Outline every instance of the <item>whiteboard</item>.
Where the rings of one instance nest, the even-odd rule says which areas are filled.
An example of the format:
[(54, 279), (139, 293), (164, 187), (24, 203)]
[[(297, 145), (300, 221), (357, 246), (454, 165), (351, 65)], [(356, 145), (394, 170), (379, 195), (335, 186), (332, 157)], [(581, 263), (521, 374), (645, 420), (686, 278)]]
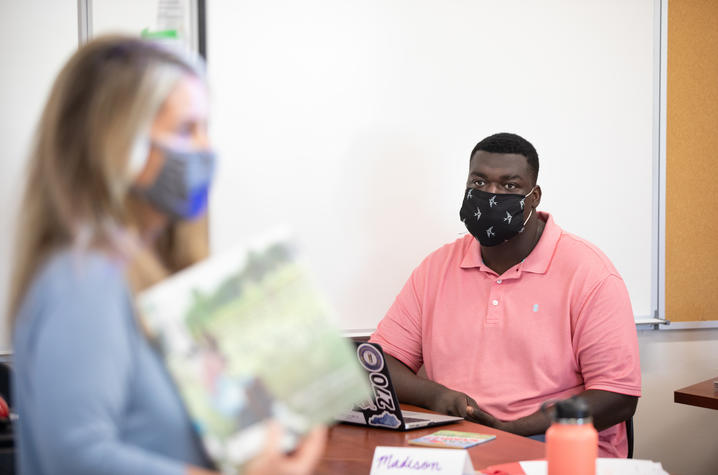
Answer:
[(428, 253), (466, 232), (458, 217), (472, 147), (483, 137), (502, 131), (516, 132), (534, 143), (540, 158), (541, 210), (550, 212), (561, 227), (596, 244), (608, 255), (626, 281), (637, 319), (651, 316), (656, 307), (655, 168), (657, 164), (654, 128), (656, 77), (657, 0), (568, 1), (554, 0), (466, 0), (246, 0), (208, 3), (208, 67), (213, 98), (212, 132), (221, 160), (211, 207), (212, 251), (222, 251), (245, 238), (284, 222), (293, 228), (344, 329), (374, 329), (413, 270)]

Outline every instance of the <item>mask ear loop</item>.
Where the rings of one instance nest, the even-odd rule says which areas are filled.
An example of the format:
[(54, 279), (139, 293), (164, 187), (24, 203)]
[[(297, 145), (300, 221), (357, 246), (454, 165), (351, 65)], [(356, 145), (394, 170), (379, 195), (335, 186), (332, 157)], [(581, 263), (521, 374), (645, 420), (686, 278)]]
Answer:
[(135, 180), (144, 169), (149, 158), (150, 147), (148, 138), (143, 134), (135, 140), (130, 149), (124, 172), (124, 179), (116, 181), (111, 188), (112, 198), (118, 203), (124, 199), (124, 195), (128, 190), (133, 188), (133, 184)]
[(526, 227), (525, 226), (530, 218), (531, 218), (533, 210), (532, 208), (530, 211), (530, 213), (528, 217), (527, 217), (522, 226), (522, 227)]
[[(532, 215), (533, 209), (531, 209), (529, 215), (523, 223), (522, 225), (522, 229), (519, 231), (520, 233), (524, 231), (525, 226)], [(524, 198), (528, 197), (534, 190), (535, 189), (537, 185), (534, 185), (530, 191), (525, 195), (524, 194)]]
[(130, 180), (134, 180), (145, 168), (149, 156), (151, 143), (149, 139), (144, 137), (137, 140), (132, 148), (128, 163), (128, 173)]

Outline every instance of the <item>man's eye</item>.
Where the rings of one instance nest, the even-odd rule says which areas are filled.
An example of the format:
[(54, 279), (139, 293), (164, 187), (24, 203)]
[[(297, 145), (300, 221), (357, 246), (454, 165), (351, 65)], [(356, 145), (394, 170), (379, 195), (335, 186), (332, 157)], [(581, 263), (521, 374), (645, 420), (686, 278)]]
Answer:
[(483, 186), (485, 183), (485, 181), (481, 179), (477, 179), (473, 181), (473, 184), (476, 186)]
[(517, 188), (518, 186), (516, 184), (512, 183), (507, 183), (506, 185), (505, 183), (505, 188), (509, 190), (513, 190)]

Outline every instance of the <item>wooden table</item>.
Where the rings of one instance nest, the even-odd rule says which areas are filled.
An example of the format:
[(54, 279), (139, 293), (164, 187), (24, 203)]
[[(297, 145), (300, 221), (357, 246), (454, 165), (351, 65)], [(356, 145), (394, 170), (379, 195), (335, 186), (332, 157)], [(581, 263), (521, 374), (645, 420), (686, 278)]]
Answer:
[(712, 409), (718, 410), (718, 390), (714, 386), (713, 381), (718, 380), (717, 377), (674, 391), (674, 402)]
[[(370, 471), (374, 450), (378, 446), (408, 446), (409, 440), (444, 429), (497, 435), (495, 440), (468, 449), (474, 468), (478, 470), (487, 466), (523, 460), (540, 459), (545, 457), (545, 444), (537, 441), (466, 421), (462, 421), (458, 423), (402, 432), (383, 429), (341, 424), (330, 427), (327, 449), (317, 470), (317, 474), (367, 475)], [(402, 404), (403, 409), (430, 412), (423, 409)]]

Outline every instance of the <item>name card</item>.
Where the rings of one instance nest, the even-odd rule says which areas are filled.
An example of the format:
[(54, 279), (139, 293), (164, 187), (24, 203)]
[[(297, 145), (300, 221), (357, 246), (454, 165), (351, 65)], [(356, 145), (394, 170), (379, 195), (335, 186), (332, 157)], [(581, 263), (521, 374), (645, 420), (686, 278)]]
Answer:
[(380, 446), (375, 448), (370, 475), (403, 474), (467, 475), (474, 475), (475, 472), (467, 450), (403, 447), (392, 447)]

